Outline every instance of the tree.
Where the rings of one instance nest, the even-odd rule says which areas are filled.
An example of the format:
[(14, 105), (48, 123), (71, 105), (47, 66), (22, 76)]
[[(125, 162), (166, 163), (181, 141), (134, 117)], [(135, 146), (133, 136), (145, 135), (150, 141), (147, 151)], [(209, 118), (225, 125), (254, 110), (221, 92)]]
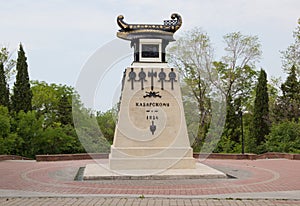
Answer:
[(273, 123), (277, 121), (279, 117), (277, 116), (276, 111), (277, 104), (278, 100), (279, 95), (280, 96), (282, 80), (281, 81), (281, 77), (271, 77), (269, 82), (268, 83), (269, 104), (269, 114), (270, 122)]
[(225, 126), (221, 139), (221, 141), (215, 151), (222, 152), (223, 147), (223, 151), (230, 152), (230, 150), (236, 152), (241, 149), (240, 140), (241, 133), (240, 128), (241, 124), (239, 115), (237, 113), (241, 112), (241, 107), (249, 105), (249, 101), (251, 97), (254, 86), (255, 86), (254, 81), (256, 77), (255, 64), (261, 56), (260, 44), (257, 36), (247, 36), (243, 35), (239, 32), (233, 32), (224, 36), (224, 40), (226, 44), (225, 51), (226, 51), (226, 55), (222, 57), (222, 60), (218, 62), (214, 62), (214, 67), (218, 72), (221, 80), (219, 85), (216, 85), (223, 93), (226, 98), (227, 106), (227, 110)]
[(283, 69), (289, 73), (290, 70), (293, 66), (296, 67), (296, 72), (299, 77), (300, 75), (300, 17), (298, 20), (298, 25), (294, 32), (293, 33), (294, 41), (286, 50), (281, 52), (282, 55)]
[(2, 62), (0, 62), (0, 105), (4, 106), (9, 107), (9, 90), (6, 80), (5, 72), (4, 71), (4, 67)]
[(84, 147), (87, 153), (105, 153), (110, 151), (110, 149), (111, 143), (107, 141), (107, 136), (106, 138), (100, 130), (98, 121), (94, 114), (91, 110), (78, 105), (76, 105), (73, 109), (72, 114), (73, 112), (73, 118), (76, 131), (76, 132), (81, 143)]
[(283, 95), (278, 98), (275, 108), (275, 113), (277, 116), (277, 121), (280, 122), (283, 120), (287, 120), (291, 121), (293, 120), (297, 121), (300, 117), (300, 93), (299, 95), (300, 87), (300, 83), (297, 78), (296, 73), (296, 69), (293, 65), (286, 80), (281, 86), (282, 94)]
[[(37, 141), (40, 139), (43, 132), (43, 117), (37, 118), (36, 111), (32, 111), (24, 112), (22, 109), (17, 115), (14, 121), (15, 127), (14, 125), (17, 135), (25, 142), (23, 142), (21, 151), (20, 155), (28, 157), (32, 157), (31, 158), (35, 156), (36, 152), (39, 148), (38, 144), (37, 146)], [(48, 142), (44, 142), (45, 145)]]
[(111, 109), (105, 112), (98, 112), (96, 118), (102, 134), (109, 143), (112, 144), (113, 142), (115, 128), (116, 124), (115, 123), (116, 117), (116, 113), (115, 109)]
[[(210, 80), (215, 80), (214, 72), (212, 72), (213, 54), (213, 49), (208, 35), (198, 27), (187, 32), (177, 40), (173, 46), (169, 50), (170, 55), (169, 60), (175, 67), (179, 69), (180, 73), (183, 78), (183, 82), (185, 89), (183, 95), (183, 104), (186, 106), (191, 105), (187, 102), (194, 102), (197, 106), (197, 112), (195, 111), (188, 114), (187, 120), (188, 128), (193, 128), (194, 131), (196, 126), (196, 132), (189, 131), (190, 136), (192, 134), (195, 140), (193, 143), (193, 148), (199, 150), (205, 139), (211, 117), (210, 110), (210, 101), (209, 94), (211, 90), (211, 85)], [(189, 111), (189, 108), (185, 108), (185, 111)], [(192, 123), (188, 121), (192, 119)]]
[(32, 97), (32, 92), (30, 88), (30, 85), (28, 71), (27, 59), (24, 52), (22, 44), (20, 44), (18, 54), (16, 70), (17, 70), (16, 82), (15, 82), (13, 90), (13, 94), (11, 98), (12, 102), (12, 110), (17, 113), (22, 110), (25, 112), (31, 111), (32, 109), (32, 103), (31, 105)]
[(254, 141), (255, 145), (253, 145), (253, 148), (249, 148), (250, 152), (256, 152), (260, 153), (263, 152), (263, 148), (261, 148), (265, 141), (265, 137), (269, 134), (269, 127), (270, 123), (269, 116), (269, 100), (268, 93), (267, 80), (267, 76), (266, 72), (262, 69), (261, 69), (256, 88), (256, 93), (255, 97), (252, 122), (250, 130), (250, 136)]
[(239, 32), (234, 32), (228, 34), (224, 36), (224, 40), (226, 44), (225, 50), (227, 54), (223, 56), (221, 62), (215, 62), (214, 65), (216, 69), (219, 73), (222, 80), (222, 85), (219, 86), (227, 98), (230, 94), (233, 99), (236, 99), (236, 97), (241, 98), (242, 104), (248, 100), (253, 89), (254, 85), (254, 80), (256, 76), (255, 68), (255, 64), (260, 58), (262, 53), (260, 48), (260, 44), (257, 36), (247, 36), (243, 35)]
[(284, 97), (289, 98), (287, 99), (292, 99), (299, 100), (300, 98), (300, 92), (299, 94), (300, 89), (300, 85), (296, 75), (296, 67), (293, 65), (290, 70), (289, 74), (285, 82), (281, 85), (281, 89)]
[(36, 139), (35, 144), (36, 142), (36, 148), (39, 148), (38, 149), (35, 154), (59, 154), (79, 152), (79, 150), (76, 150), (78, 145), (77, 141), (78, 143), (77, 136), (70, 135), (66, 132), (64, 127), (60, 127), (58, 126), (56, 127), (49, 127), (47, 128), (42, 132), (40, 137)]
[(0, 137), (4, 138), (7, 137), (10, 131), (10, 119), (7, 107), (5, 107), (1, 105), (0, 106)]
[(238, 108), (239, 107), (239, 103), (238, 102), (234, 102), (230, 94), (227, 99), (226, 106), (226, 118), (223, 132), (221, 138), (221, 139), (218, 143), (216, 148), (213, 152), (224, 152), (228, 153), (237, 152), (239, 151), (240, 133), (240, 121), (239, 116), (236, 111), (237, 111), (236, 104)]
[(32, 86), (31, 89), (33, 94), (32, 103), (32, 108), (37, 111), (37, 116), (44, 116), (45, 120), (46, 127), (47, 127), (59, 122), (64, 125), (69, 124), (73, 125), (72, 114), (72, 107), (71, 103), (72, 101), (72, 96), (74, 101), (79, 101), (79, 99), (75, 97), (75, 93), (74, 88), (65, 85), (49, 84), (45, 82), (33, 81), (31, 82)]
[(72, 113), (72, 109), (71, 98), (68, 97), (67, 94), (64, 94), (59, 98), (57, 112), (57, 117), (59, 122), (64, 125), (69, 125), (67, 124), (73, 125)]
[(14, 66), (15, 68), (16, 62), (13, 58), (12, 60), (12, 53), (10, 53), (8, 49), (4, 46), (3, 45), (0, 51), (0, 65), (2, 62), (4, 69), (4, 70), (7, 82), (9, 82), (15, 73)]
[(8, 108), (0, 105), (0, 154), (7, 154), (5, 155), (11, 154), (13, 155), (20, 154), (22, 143), (23, 145), (23, 139), (19, 137), (16, 133), (13, 133), (9, 130), (11, 130), (11, 123), (10, 125), (11, 118), (9, 114)]
[(75, 129), (73, 125), (67, 124), (68, 125), (63, 125), (61, 126), (64, 134), (69, 137), (70, 137), (71, 146), (69, 146), (63, 150), (63, 152), (68, 153), (81, 153), (86, 152), (84, 148), (79, 139)]

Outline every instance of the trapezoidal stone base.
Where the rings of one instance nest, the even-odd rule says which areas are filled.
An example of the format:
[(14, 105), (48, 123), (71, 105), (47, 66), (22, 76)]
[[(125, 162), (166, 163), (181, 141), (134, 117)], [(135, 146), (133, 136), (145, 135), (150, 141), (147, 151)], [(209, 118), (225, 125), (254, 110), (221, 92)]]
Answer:
[(142, 171), (149, 170), (182, 169), (195, 169), (195, 161), (193, 157), (193, 151), (190, 146), (183, 107), (178, 75), (178, 71), (174, 68), (170, 68), (163, 64), (152, 66), (148, 64), (142, 65), (134, 65), (126, 69), (124, 74), (120, 107), (118, 117), (118, 122), (116, 126), (113, 145), (111, 146), (111, 150), (109, 158), (109, 168), (112, 170), (138, 170)]

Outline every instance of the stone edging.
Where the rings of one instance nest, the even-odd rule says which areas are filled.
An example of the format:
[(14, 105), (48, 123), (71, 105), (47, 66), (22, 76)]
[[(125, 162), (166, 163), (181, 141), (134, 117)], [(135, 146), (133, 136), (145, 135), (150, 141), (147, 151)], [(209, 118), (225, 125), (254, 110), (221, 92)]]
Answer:
[[(204, 159), (225, 159), (240, 160), (244, 159), (245, 160), (268, 159), (276, 159), (280, 158), (292, 160), (300, 160), (300, 154), (279, 153), (275, 152), (267, 152), (269, 153), (259, 154), (260, 155), (254, 154), (226, 154), (218, 153), (204, 154), (200, 154), (194, 153), (194, 158), (199, 159), (197, 158)], [(83, 153), (79, 154), (65, 154), (43, 155), (36, 155), (36, 161), (60, 161), (73, 160), (96, 159), (108, 159), (109, 154), (107, 153), (94, 153), (90, 154), (86, 153)], [(16, 155), (0, 155), (0, 161), (11, 160), (33, 160), (30, 158), (28, 158)]]
[[(200, 154), (194, 153), (194, 158), (198, 158), (219, 159), (226, 159), (239, 160), (243, 159), (246, 160), (267, 159), (272, 159), (281, 158), (293, 160), (300, 160), (300, 154), (279, 153), (273, 152), (269, 152), (262, 154), (258, 155), (254, 154), (222, 154), (218, 153), (204, 154)], [(36, 161), (60, 161), (73, 160), (94, 159), (107, 159), (109, 155), (108, 153), (94, 153), (90, 154), (86, 153), (81, 153), (83, 154), (67, 154), (45, 155), (36, 155)]]

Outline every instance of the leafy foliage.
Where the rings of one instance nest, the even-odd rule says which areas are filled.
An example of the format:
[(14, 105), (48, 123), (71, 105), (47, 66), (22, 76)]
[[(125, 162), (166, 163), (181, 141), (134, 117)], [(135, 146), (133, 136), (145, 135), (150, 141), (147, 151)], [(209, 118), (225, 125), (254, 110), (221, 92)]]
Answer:
[(10, 131), (10, 118), (8, 110), (8, 108), (1, 105), (0, 106), (0, 137), (7, 137)]
[[(228, 33), (224, 37), (226, 55), (217, 61), (214, 57), (214, 49), (207, 33), (198, 28), (188, 31), (177, 40), (169, 50), (169, 62), (180, 69), (183, 99), (189, 136), (194, 151), (208, 151), (233, 153), (241, 152), (241, 126), (244, 125), (245, 147), (247, 152), (255, 152), (259, 153), (264, 151), (287, 152), (300, 152), (300, 97), (299, 93), (300, 89), (299, 75), (300, 21), (293, 34), (295, 41), (283, 53), (283, 69), (289, 73), (285, 82), (279, 87), (279, 81), (277, 80), (268, 85), (265, 71), (261, 70), (258, 80), (255, 66), (261, 56), (261, 46), (257, 37), (244, 35), (239, 32)], [(86, 152), (108, 152), (113, 141), (116, 118), (116, 108), (103, 112), (96, 112), (84, 107), (74, 88), (65, 85), (49, 84), (45, 82), (33, 81), (29, 83), (27, 59), (21, 44), (20, 46), (17, 61), (13, 60), (11, 54), (6, 47), (2, 47), (0, 54), (0, 154), (14, 154), (33, 157), (37, 154), (46, 154), (69, 153)], [(9, 90), (7, 83), (14, 74), (14, 65), (16, 65), (17, 74), (11, 98), (11, 105), (9, 108)], [(222, 107), (217, 113), (224, 113), (226, 108), (226, 121), (221, 124), (222, 121), (215, 116), (212, 110)], [(222, 94), (222, 100), (218, 99), (216, 95), (220, 90)], [(242, 115), (242, 108), (252, 112)], [(214, 138), (222, 134), (220, 142)], [(269, 120), (269, 111), (272, 116)], [(222, 104), (225, 98), (226, 104)]]
[(73, 132), (69, 133), (67, 130), (71, 128), (56, 126), (58, 127), (49, 127), (45, 129), (41, 135), (36, 141), (36, 147), (39, 150), (34, 153), (37, 154), (50, 154), (69, 153), (80, 152), (80, 149), (78, 147), (76, 134)]
[[(208, 35), (198, 27), (187, 32), (177, 40), (174, 46), (169, 49), (170, 54), (169, 60), (175, 67), (179, 68), (180, 72), (183, 77), (184, 97), (183, 99), (186, 111), (188, 111), (189, 117), (187, 117), (187, 122), (189, 130), (190, 139), (192, 142), (194, 149), (199, 151), (205, 139), (211, 117), (210, 109), (210, 100), (209, 95), (211, 91), (211, 81), (213, 81), (217, 78), (213, 75), (212, 69), (213, 63), (213, 49)], [(189, 111), (190, 102), (193, 103), (193, 108), (197, 111)]]
[(73, 88), (62, 85), (53, 84), (49, 85), (44, 82), (33, 81), (31, 89), (33, 93), (32, 103), (34, 111), (26, 111), (21, 110), (10, 117), (7, 107), (0, 107), (0, 129), (1, 133), (0, 138), (0, 154), (15, 154), (29, 157), (33, 157), (37, 154), (75, 153), (81, 152), (85, 152), (78, 138), (73, 124), (71, 103), (74, 96), (74, 102), (79, 102), (81, 100), (77, 99)]
[(234, 102), (231, 97), (231, 95), (227, 98), (226, 107), (226, 119), (221, 139), (218, 144), (214, 151), (215, 152), (230, 152), (228, 153), (234, 152), (238, 152), (238, 148), (240, 140), (240, 133), (241, 135), (240, 126), (240, 120), (239, 115), (235, 112), (237, 111), (236, 106), (236, 104), (237, 104), (239, 108), (239, 103), (235, 103)]
[(115, 121), (116, 119), (117, 111), (113, 109), (112, 109), (105, 112), (99, 113), (101, 112), (98, 112), (96, 118), (102, 134), (109, 143), (112, 144), (113, 142), (114, 135), (116, 123)]
[(24, 111), (20, 111), (17, 116), (16, 119), (16, 133), (23, 141), (21, 148), (22, 153), (21, 154), (22, 156), (33, 157), (36, 152), (37, 148), (38, 148), (36, 144), (37, 140), (38, 139), (39, 139), (43, 131), (43, 121), (42, 117), (38, 118), (36, 116), (36, 112), (34, 111), (30, 111), (25, 113)]
[(7, 82), (9, 82), (12, 78), (14, 76), (15, 72), (14, 68), (16, 64), (16, 62), (13, 58), (12, 60), (12, 53), (10, 52), (9, 51), (7, 47), (3, 46), (2, 47), (0, 51), (0, 64), (2, 64), (4, 69), (4, 71), (6, 78)]
[(293, 65), (295, 67), (297, 75), (300, 76), (300, 17), (298, 20), (298, 25), (294, 32), (293, 33), (294, 41), (286, 50), (281, 52), (282, 56), (283, 68), (285, 71), (289, 72)]
[(289, 75), (287, 78), (286, 82), (281, 85), (281, 89), (285, 98), (299, 100), (300, 98), (300, 93), (299, 95), (300, 88), (298, 80), (296, 74), (296, 67), (293, 65), (290, 70)]
[(225, 50), (226, 54), (221, 61), (214, 62), (214, 66), (220, 77), (221, 81), (219, 87), (226, 97), (227, 109), (226, 120), (224, 130), (221, 139), (217, 147), (214, 151), (217, 152), (241, 152), (241, 126), (240, 115), (237, 114), (241, 112), (242, 107), (248, 106), (254, 89), (256, 76), (255, 63), (260, 59), (261, 55), (260, 43), (259, 42), (257, 36), (247, 36), (243, 35), (239, 32), (233, 32), (224, 36), (224, 40), (226, 44)]
[(89, 110), (85, 108), (81, 108), (75, 107), (73, 111), (74, 124), (75, 126), (77, 135), (85, 149), (88, 153), (102, 153), (109, 152), (110, 150), (110, 144), (108, 140), (105, 138), (109, 136), (104, 136), (99, 127), (97, 119), (93, 113)]
[[(64, 85), (48, 84), (45, 82), (33, 81), (31, 82), (32, 86), (31, 88), (33, 95), (32, 102), (32, 106), (35, 111), (37, 111), (37, 115), (39, 116), (43, 115), (45, 119), (46, 126), (50, 126), (55, 123), (60, 123), (64, 125), (69, 124), (73, 124), (72, 115), (72, 98), (74, 93), (75, 93), (73, 88)], [(74, 101), (77, 101), (74, 97)]]
[(279, 152), (296, 153), (300, 153), (300, 125), (299, 121), (298, 123), (294, 121), (285, 121), (277, 124), (273, 124), (270, 134), (267, 136), (266, 147), (267, 151), (274, 152)]
[(0, 62), (0, 105), (2, 105), (8, 107), (9, 107), (9, 89), (6, 81), (6, 77), (5, 75), (3, 63)]
[(227, 97), (231, 94), (232, 99), (241, 98), (242, 103), (247, 101), (254, 87), (253, 83), (256, 76), (255, 67), (255, 63), (260, 59), (261, 55), (261, 46), (258, 40), (258, 36), (249, 36), (243, 35), (239, 32), (234, 32), (228, 34), (224, 36), (224, 40), (226, 44), (225, 51), (226, 51), (226, 55), (222, 57), (222, 61), (214, 63), (216, 69), (220, 75), (222, 82), (220, 86)]
[(67, 98), (69, 97), (65, 94), (63, 94), (59, 99), (57, 112), (58, 120), (61, 124), (66, 125), (70, 124), (73, 125), (72, 112), (72, 106), (71, 101), (70, 103), (71, 98)]
[(11, 132), (11, 118), (9, 114), (8, 108), (0, 105), (0, 154), (20, 154), (21, 150), (21, 145), (23, 144), (23, 140), (15, 133)]

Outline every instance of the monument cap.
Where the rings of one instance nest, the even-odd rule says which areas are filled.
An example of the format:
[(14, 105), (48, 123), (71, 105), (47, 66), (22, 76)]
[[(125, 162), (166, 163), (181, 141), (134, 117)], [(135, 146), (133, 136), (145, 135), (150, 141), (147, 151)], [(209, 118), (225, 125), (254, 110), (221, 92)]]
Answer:
[(181, 27), (182, 23), (182, 19), (180, 15), (174, 12), (171, 16), (171, 20), (164, 20), (164, 23), (159, 25), (160, 24), (129, 24), (123, 21), (125, 16), (121, 15), (120, 14), (117, 18), (117, 22), (119, 26), (121, 29), (117, 33), (117, 37), (127, 40), (131, 41), (135, 39), (148, 38), (154, 38), (165, 39), (170, 41), (174, 41), (173, 34)]
[(117, 18), (117, 23), (121, 29), (117, 33), (117, 37), (122, 39), (131, 41), (131, 47), (134, 47), (134, 62), (157, 62), (166, 63), (166, 46), (172, 41), (176, 41), (173, 37), (174, 33), (181, 27), (182, 23), (182, 19), (180, 15), (174, 12), (171, 16), (171, 20), (164, 20), (164, 23), (160, 25), (158, 24), (129, 24), (124, 22), (124, 16), (120, 14)]

